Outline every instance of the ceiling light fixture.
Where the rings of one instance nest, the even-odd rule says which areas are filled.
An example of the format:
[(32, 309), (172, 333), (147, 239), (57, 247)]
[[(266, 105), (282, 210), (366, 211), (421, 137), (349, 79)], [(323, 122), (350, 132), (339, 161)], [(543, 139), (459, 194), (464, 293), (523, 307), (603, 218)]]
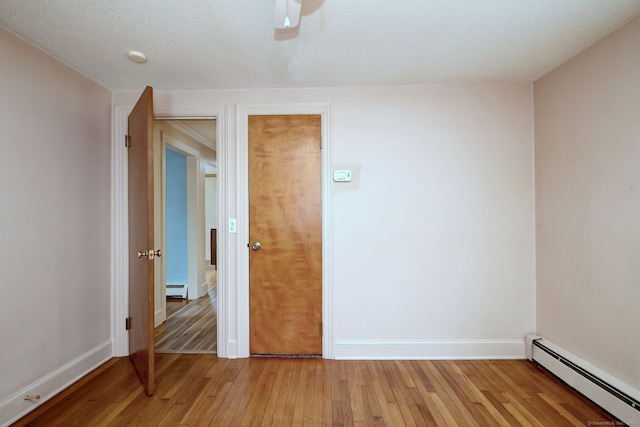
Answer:
[(147, 60), (147, 56), (142, 53), (137, 51), (133, 51), (133, 50), (128, 52), (128, 58), (132, 61), (138, 63), (145, 63)]
[(300, 18), (302, 0), (275, 0), (275, 8), (274, 25), (276, 29), (286, 29), (298, 26)]

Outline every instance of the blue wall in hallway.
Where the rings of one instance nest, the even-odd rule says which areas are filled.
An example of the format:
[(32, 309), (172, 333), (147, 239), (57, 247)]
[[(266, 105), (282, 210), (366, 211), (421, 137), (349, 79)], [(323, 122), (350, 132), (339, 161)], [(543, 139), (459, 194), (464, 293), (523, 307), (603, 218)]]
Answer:
[(167, 148), (166, 153), (166, 270), (166, 283), (188, 283), (188, 246), (187, 225), (188, 221), (187, 212), (187, 166), (186, 157)]

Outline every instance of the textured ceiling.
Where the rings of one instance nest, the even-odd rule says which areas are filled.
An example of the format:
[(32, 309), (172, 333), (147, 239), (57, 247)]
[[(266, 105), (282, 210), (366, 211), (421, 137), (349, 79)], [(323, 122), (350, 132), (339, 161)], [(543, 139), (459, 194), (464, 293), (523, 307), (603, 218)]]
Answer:
[[(394, 1), (352, 0), (304, 0), (299, 28), (275, 31), (273, 27), (274, 0), (0, 0), (0, 24), (51, 54), (111, 90), (138, 90), (148, 84), (160, 89), (255, 88), (404, 85), (451, 83), (474, 83), (535, 80), (640, 14), (640, 0), (414, 0)], [(146, 64), (134, 64), (126, 57), (129, 49), (144, 52), (149, 58)]]

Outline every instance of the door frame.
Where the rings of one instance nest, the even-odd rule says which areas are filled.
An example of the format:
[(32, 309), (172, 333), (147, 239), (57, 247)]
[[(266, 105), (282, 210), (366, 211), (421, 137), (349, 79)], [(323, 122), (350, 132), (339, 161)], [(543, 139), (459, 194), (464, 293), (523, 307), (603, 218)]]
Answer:
[[(128, 315), (128, 184), (127, 170), (128, 164), (125, 136), (127, 132), (127, 118), (136, 102), (132, 101), (125, 103), (112, 105), (111, 181), (111, 278), (111, 335), (113, 346), (113, 357), (128, 356), (128, 333), (125, 327), (125, 319)], [(154, 118), (177, 119), (216, 119), (216, 148), (219, 172), (218, 205), (218, 216), (220, 223), (227, 223), (229, 208), (228, 183), (228, 172), (231, 161), (229, 156), (227, 114), (228, 106), (224, 104), (200, 104), (196, 106), (184, 105), (180, 106), (172, 105), (170, 97), (164, 96), (162, 92), (156, 92), (154, 102)], [(229, 234), (219, 233), (218, 262), (220, 267), (218, 271), (218, 296), (217, 349), (220, 357), (227, 357), (229, 301), (228, 292), (228, 276), (232, 266), (229, 262)]]
[(333, 294), (333, 256), (332, 233), (333, 227), (332, 190), (333, 192), (331, 167), (333, 163), (330, 127), (330, 104), (240, 104), (237, 108), (237, 131), (238, 138), (237, 161), (238, 198), (240, 202), (238, 208), (238, 266), (237, 292), (238, 308), (238, 338), (237, 349), (239, 357), (250, 357), (249, 300), (249, 184), (248, 157), (248, 117), (252, 115), (321, 115), (322, 163), (322, 291), (322, 319), (323, 325), (322, 348), (322, 357), (326, 359), (334, 359), (333, 338)]

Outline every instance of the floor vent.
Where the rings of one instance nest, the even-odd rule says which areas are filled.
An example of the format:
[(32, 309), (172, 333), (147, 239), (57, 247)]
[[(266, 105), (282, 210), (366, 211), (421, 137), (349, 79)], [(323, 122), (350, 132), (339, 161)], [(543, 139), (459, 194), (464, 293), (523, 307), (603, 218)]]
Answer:
[(525, 341), (528, 347), (526, 352), (529, 359), (549, 371), (564, 382), (628, 425), (637, 424), (640, 419), (640, 393), (624, 383), (545, 339), (535, 336), (527, 336)]

